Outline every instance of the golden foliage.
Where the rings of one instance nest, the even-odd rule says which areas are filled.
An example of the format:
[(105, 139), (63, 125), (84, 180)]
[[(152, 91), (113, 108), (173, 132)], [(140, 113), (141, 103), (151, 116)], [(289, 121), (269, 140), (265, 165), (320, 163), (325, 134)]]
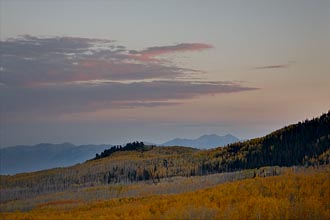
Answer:
[[(330, 219), (330, 172), (328, 168), (319, 172), (309, 172), (297, 174), (289, 172), (281, 176), (249, 179), (221, 184), (211, 188), (181, 194), (171, 195), (155, 195), (144, 197), (121, 198), (104, 201), (97, 201), (86, 203), (80, 203), (77, 201), (59, 201), (42, 205), (28, 212), (12, 212), (0, 213), (1, 219), (80, 219), (197, 219), (306, 219)], [(75, 206), (67, 206), (73, 204), (74, 202)]]

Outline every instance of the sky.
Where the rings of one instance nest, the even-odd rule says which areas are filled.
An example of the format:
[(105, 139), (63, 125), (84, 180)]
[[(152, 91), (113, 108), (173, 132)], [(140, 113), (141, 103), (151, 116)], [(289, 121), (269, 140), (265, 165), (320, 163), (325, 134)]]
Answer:
[(70, 142), (76, 144), (119, 144), (136, 140), (160, 143), (177, 137), (194, 138), (206, 134), (232, 134), (242, 139), (258, 137), (292, 123), (319, 116), (330, 109), (330, 27), (330, 0), (271, 0), (185, 1), (181, 0), (155, 1), (110, 1), (96, 1), (0, 0), (0, 147), (25, 144)]

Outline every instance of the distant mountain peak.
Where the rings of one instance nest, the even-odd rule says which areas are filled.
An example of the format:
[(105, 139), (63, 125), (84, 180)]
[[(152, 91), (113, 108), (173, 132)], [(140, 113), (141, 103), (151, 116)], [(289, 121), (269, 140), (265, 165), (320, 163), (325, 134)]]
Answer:
[(226, 134), (225, 137), (234, 137), (237, 138), (231, 134)]
[[(199, 137), (200, 138), (205, 138), (210, 137), (208, 138), (213, 137), (222, 137), (216, 134), (206, 134)], [(197, 137), (197, 139), (198, 139), (198, 138)]]
[(213, 148), (221, 146), (223, 146), (236, 142), (240, 141), (239, 140), (238, 138), (230, 134), (227, 134), (223, 136), (220, 136), (216, 134), (206, 134), (194, 139), (176, 138), (172, 140), (166, 142), (161, 145), (166, 146), (182, 146), (198, 148), (203, 149)]

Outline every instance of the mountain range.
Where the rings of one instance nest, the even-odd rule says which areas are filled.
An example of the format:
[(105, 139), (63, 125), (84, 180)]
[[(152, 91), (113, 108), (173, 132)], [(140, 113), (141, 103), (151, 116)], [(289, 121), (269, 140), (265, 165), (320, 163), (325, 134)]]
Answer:
[[(127, 151), (121, 151), (116, 148), (110, 158), (122, 155), (124, 159), (115, 160), (117, 164), (112, 168), (117, 172), (120, 166), (124, 174), (127, 170), (127, 175), (121, 176), (113, 173), (109, 174), (109, 170), (104, 170), (104, 166), (102, 165), (96, 176), (104, 178), (96, 180), (110, 182), (127, 180), (128, 173), (134, 176), (130, 179), (136, 181), (151, 178), (150, 170), (140, 170), (141, 167), (146, 167), (153, 163), (153, 168), (161, 167), (168, 170), (158, 173), (159, 178), (164, 177), (164, 172), (168, 175), (203, 175), (206, 173), (212, 173), (232, 171), (249, 168), (255, 168), (263, 166), (272, 166), (276, 165), (283, 166), (314, 164), (316, 160), (320, 163), (327, 163), (330, 159), (330, 111), (317, 118), (315, 118), (284, 127), (265, 136), (245, 141), (240, 141), (235, 137), (231, 135), (220, 136), (216, 135), (204, 135), (194, 140), (184, 139), (175, 139), (165, 143), (161, 146), (142, 149), (143, 155), (139, 153), (134, 154), (138, 162), (133, 163), (132, 158), (128, 160), (125, 158), (132, 154)], [(68, 143), (61, 144), (40, 144), (33, 146), (17, 146), (0, 149), (0, 174), (14, 174), (58, 167), (68, 166), (87, 161), (95, 157), (96, 154), (112, 147), (111, 145), (84, 145), (78, 146)], [(96, 167), (93, 167), (90, 173), (86, 173), (85, 178), (91, 178), (94, 185), (94, 173)], [(140, 162), (140, 157), (145, 157), (150, 154), (151, 160), (148, 162), (144, 160)], [(198, 148), (208, 148), (210, 147), (219, 147), (208, 150), (195, 149)], [(174, 165), (171, 173), (168, 164)], [(91, 165), (87, 162), (82, 164), (83, 167)], [(178, 147), (180, 146), (191, 146), (196, 148)], [(178, 146), (176, 147), (164, 147), (164, 145)], [(167, 155), (178, 155), (169, 157)], [(107, 168), (111, 164), (106, 164)], [(153, 158), (158, 155), (157, 159)]]
[(83, 145), (77, 146), (70, 143), (55, 144), (45, 143), (40, 144), (31, 146), (27, 146), (21, 145), (0, 149), (0, 174), (14, 174), (18, 173), (35, 171), (39, 170), (48, 169), (56, 167), (61, 167), (68, 166), (83, 162), (94, 157), (96, 153), (98, 153), (106, 149), (111, 147), (113, 145)]
[[(81, 163), (94, 157), (96, 153), (100, 153), (106, 149), (110, 148), (114, 145), (83, 145), (77, 146), (70, 143), (53, 144), (47, 143), (41, 143), (33, 146), (23, 145), (8, 147), (0, 149), (0, 156), (1, 160), (0, 165), (0, 174), (12, 174), (35, 171), (59, 167), (63, 167)], [(214, 134), (210, 135), (204, 135), (194, 140), (177, 138), (162, 144), (161, 146), (183, 146), (204, 149), (213, 147), (222, 146), (238, 141), (239, 139), (231, 135), (220, 136)], [(150, 143), (144, 142), (148, 145), (156, 145)]]
[(207, 149), (216, 147), (223, 146), (236, 142), (240, 141), (238, 138), (230, 134), (224, 135), (225, 136), (220, 136), (215, 134), (211, 134), (209, 135), (205, 135), (198, 137), (200, 138), (192, 139), (188, 139), (176, 138), (174, 139), (161, 144), (161, 146), (179, 146), (192, 147), (202, 149)]

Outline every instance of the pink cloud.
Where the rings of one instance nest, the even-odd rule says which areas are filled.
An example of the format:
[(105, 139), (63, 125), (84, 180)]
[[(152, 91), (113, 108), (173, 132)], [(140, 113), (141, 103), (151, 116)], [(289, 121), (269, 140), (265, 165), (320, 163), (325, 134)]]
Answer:
[(140, 51), (130, 51), (130, 57), (136, 59), (140, 61), (158, 61), (160, 60), (153, 58), (160, 55), (179, 52), (195, 51), (199, 51), (213, 48), (213, 46), (209, 44), (199, 43), (183, 43), (181, 44), (174, 45), (172, 46), (168, 46), (150, 47), (144, 50)]
[[(21, 38), (16, 38), (6, 41), (0, 41), (1, 47), (3, 51), (1, 84), (9, 86), (42, 86), (80, 81), (107, 80), (121, 81), (124, 80), (140, 80), (161, 79), (176, 80), (182, 77), (192, 77), (192, 75), (201, 71), (184, 68), (181, 68), (175, 64), (169, 65), (164, 65), (165, 58), (161, 60), (156, 56), (167, 54), (190, 51), (199, 51), (208, 49), (214, 46), (202, 43), (183, 43), (175, 45), (151, 47), (138, 51), (127, 51), (124, 46), (117, 45), (111, 40), (64, 37), (42, 38), (29, 36), (25, 36)], [(94, 47), (102, 44), (102, 48)]]
[[(85, 80), (96, 80), (100, 79), (115, 80), (137, 80), (150, 79), (165, 78), (169, 79), (174, 78), (188, 74), (194, 70), (185, 69), (176, 67), (170, 67), (155, 63), (133, 63), (120, 61), (98, 60), (94, 60), (90, 59), (88, 60), (83, 60), (78, 63), (75, 68), (75, 74), (78, 80), (82, 77), (85, 77)], [(78, 81), (71, 78), (69, 79), (73, 81)]]

